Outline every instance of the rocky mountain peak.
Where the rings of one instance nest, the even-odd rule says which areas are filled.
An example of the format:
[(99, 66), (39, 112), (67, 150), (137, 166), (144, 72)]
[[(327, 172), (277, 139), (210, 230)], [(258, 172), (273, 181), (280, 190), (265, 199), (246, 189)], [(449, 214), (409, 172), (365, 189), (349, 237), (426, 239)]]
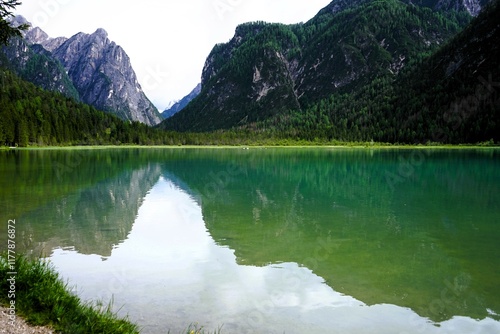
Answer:
[(26, 33), (25, 37), (26, 41), (30, 44), (41, 44), (49, 39), (49, 37), (43, 30), (38, 27), (34, 27), (36, 28), (31, 29)]
[(50, 38), (48, 34), (38, 27), (33, 27), (26, 32), (24, 37), (26, 42), (31, 45), (39, 44), (42, 45), (45, 50), (52, 52), (64, 43), (68, 39), (64, 37)]
[(20, 15), (13, 16), (15, 17), (10, 18), (10, 25), (14, 27), (18, 27), (25, 24), (30, 24), (26, 18), (24, 16)]
[(109, 40), (107, 32), (100, 27), (92, 34), (79, 33), (69, 39), (53, 51), (54, 56), (61, 61), (80, 94), (83, 101), (100, 109), (116, 113), (122, 119), (141, 122), (150, 125), (158, 124), (161, 119), (157, 109), (149, 100), (144, 93), (139, 83), (128, 56), (124, 50), (115, 43)]
[[(140, 122), (150, 125), (156, 125), (161, 121), (161, 117), (157, 109), (146, 96), (139, 83), (128, 56), (122, 48), (110, 40), (105, 29), (99, 28), (92, 34), (80, 32), (69, 38), (64, 37), (52, 38), (39, 27), (32, 27), (24, 35), (25, 39), (18, 39), (14, 45), (15, 50), (6, 50), (10, 61), (17, 66), (20, 72), (26, 71), (28, 64), (33, 63), (36, 57), (37, 66), (46, 66), (50, 63), (54, 69), (47, 78), (40, 74), (35, 73), (36, 84), (48, 89), (67, 93), (68, 89), (59, 89), (62, 83), (57, 83), (58, 78), (64, 78), (75, 93), (68, 95), (79, 97), (81, 101), (102, 110), (117, 114), (121, 119)], [(23, 16), (16, 16), (11, 21), (12, 25), (30, 24)], [(24, 75), (27, 80), (33, 81), (29, 75)], [(41, 73), (45, 73), (41, 68), (35, 71)], [(34, 64), (30, 68), (36, 68)]]
[(106, 30), (102, 28), (98, 28), (94, 33), (93, 35), (99, 38), (106, 39), (108, 38), (108, 34)]

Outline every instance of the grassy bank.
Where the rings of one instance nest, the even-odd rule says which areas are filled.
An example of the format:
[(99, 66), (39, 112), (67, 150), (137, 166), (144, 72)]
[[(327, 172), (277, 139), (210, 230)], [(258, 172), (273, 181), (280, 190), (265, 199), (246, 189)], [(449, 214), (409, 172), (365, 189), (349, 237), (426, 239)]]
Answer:
[[(70, 292), (67, 285), (61, 279), (49, 262), (39, 259), (29, 259), (23, 256), (17, 256), (14, 262), (10, 261), (7, 253), (1, 253), (0, 258), (0, 305), (13, 309), (11, 305), (14, 300), (15, 315), (24, 318), (30, 325), (41, 326), (49, 326), (58, 333), (85, 334), (136, 334), (140, 333), (139, 327), (128, 320), (119, 318), (116, 314), (111, 311), (111, 305), (106, 306), (100, 305), (94, 306), (83, 302), (75, 295)], [(203, 326), (196, 324), (191, 324), (182, 332), (188, 334), (222, 334), (221, 328), (212, 332), (205, 330)]]
[[(59, 332), (68, 333), (107, 333), (111, 334), (126, 333), (140, 333), (137, 325), (133, 324), (126, 319), (120, 319), (111, 311), (110, 307), (101, 308), (84, 303), (76, 296), (72, 294), (52, 267), (47, 263), (41, 260), (31, 260), (21, 256), (16, 258), (14, 263), (8, 263), (6, 254), (1, 254), (0, 259), (0, 303), (9, 308), (14, 300), (16, 315), (25, 318), (30, 324), (48, 326)], [(15, 271), (15, 276), (9, 273)]]
[(298, 141), (289, 140), (291, 141), (273, 142), (247, 143), (233, 144), (204, 144), (196, 145), (190, 144), (168, 145), (105, 145), (73, 146), (69, 145), (41, 146), (32, 146), (12, 148), (0, 146), (0, 150), (96, 150), (137, 148), (156, 149), (172, 149), (195, 148), (223, 149), (226, 148), (319, 148), (350, 148), (373, 149), (457, 149), (500, 148), (500, 145), (488, 142), (484, 143), (470, 144), (445, 144), (437, 143), (415, 144), (399, 144), (368, 142), (308, 142), (297, 140)]

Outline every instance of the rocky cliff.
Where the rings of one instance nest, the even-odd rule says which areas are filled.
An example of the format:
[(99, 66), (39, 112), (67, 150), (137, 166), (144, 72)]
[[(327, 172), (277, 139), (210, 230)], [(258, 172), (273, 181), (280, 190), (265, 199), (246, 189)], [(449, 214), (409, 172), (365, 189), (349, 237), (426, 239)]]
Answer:
[(405, 2), (421, 6), (426, 6), (436, 10), (442, 10), (447, 11), (451, 10), (458, 11), (466, 11), (473, 16), (477, 16), (485, 5), (490, 1), (488, 0), (405, 0)]
[[(23, 79), (29, 81), (45, 90), (57, 92), (61, 93), (69, 97), (79, 100), (79, 94), (67, 74), (64, 68), (58, 60), (54, 59), (50, 53), (34, 41), (49, 38), (42, 30), (31, 29), (26, 35), (26, 38), (12, 38), (8, 46), (0, 46), (0, 66), (7, 68), (16, 73)], [(28, 23), (25, 18), (21, 16), (16, 16), (10, 24), (16, 26)]]
[[(29, 75), (20, 75), (25, 79), (50, 90), (57, 91), (69, 96), (74, 97), (101, 110), (115, 114), (125, 120), (136, 121), (150, 125), (158, 124), (161, 120), (159, 112), (146, 96), (139, 83), (128, 56), (122, 48), (108, 38), (107, 32), (103, 29), (99, 29), (92, 34), (79, 33), (70, 38), (61, 37), (57, 38), (50, 38), (41, 28), (35, 27), (26, 32), (24, 39), (17, 39), (8, 47), (4, 49), (5, 63), (9, 62), (11, 67), (19, 73), (29, 71)], [(20, 16), (15, 20), (24, 21)], [(50, 69), (58, 67), (57, 71)]]
[(419, 6), (395, 0), (379, 1), (360, 0), (349, 2), (342, 0), (335, 0), (305, 24), (286, 25), (257, 22), (243, 24), (237, 27), (234, 37), (227, 43), (216, 45), (207, 58), (202, 75), (202, 90), (198, 98), (182, 111), (162, 123), (161, 127), (171, 130), (186, 131), (206, 131), (243, 126), (268, 119), (288, 110), (302, 110), (334, 93), (350, 93), (364, 86), (380, 75), (389, 73), (395, 76), (411, 61), (415, 61), (423, 54), (430, 53), (459, 32), (472, 17), (466, 12), (450, 10), (440, 11), (427, 8), (438, 6), (438, 1), (423, 1)]
[(121, 47), (110, 41), (105, 29), (99, 29), (92, 34), (79, 33), (67, 40), (53, 51), (53, 55), (62, 63), (80, 94), (81, 100), (100, 109), (116, 113), (122, 119), (141, 122), (150, 125), (160, 123), (160, 116), (155, 106), (148, 100), (141, 87), (127, 55)]
[(198, 84), (190, 93), (180, 100), (174, 103), (161, 114), (164, 119), (170, 118), (171, 117), (183, 109), (195, 98), (200, 94), (201, 90), (201, 84)]

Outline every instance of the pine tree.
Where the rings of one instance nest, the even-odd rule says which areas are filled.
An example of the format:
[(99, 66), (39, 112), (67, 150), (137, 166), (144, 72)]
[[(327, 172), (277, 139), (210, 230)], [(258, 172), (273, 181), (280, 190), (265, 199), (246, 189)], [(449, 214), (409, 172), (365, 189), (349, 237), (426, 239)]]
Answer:
[(9, 39), (16, 36), (21, 37), (21, 31), (28, 29), (29, 26), (25, 24), (15, 27), (11, 26), (8, 19), (13, 16), (12, 11), (17, 6), (21, 4), (21, 2), (17, 0), (0, 0), (0, 44), (8, 44)]

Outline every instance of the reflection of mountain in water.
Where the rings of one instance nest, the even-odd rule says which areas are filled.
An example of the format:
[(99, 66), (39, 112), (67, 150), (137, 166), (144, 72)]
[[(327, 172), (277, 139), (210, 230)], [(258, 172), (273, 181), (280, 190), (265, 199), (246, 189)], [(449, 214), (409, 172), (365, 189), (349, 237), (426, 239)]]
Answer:
[[(500, 314), (500, 297), (491, 277), (499, 277), (494, 268), (500, 267), (499, 257), (492, 256), (482, 260), (482, 266), (477, 265), (477, 250), (482, 248), (498, 253), (496, 244), (477, 245), (483, 234), (498, 235), (491, 221), (475, 222), (481, 229), (473, 233), (468, 221), (462, 218), (486, 210), (499, 211), (491, 199), (499, 197), (495, 190), (499, 180), (493, 180), (495, 166), (486, 162), (492, 158), (478, 152), (464, 158), (450, 159), (450, 152), (427, 151), (416, 154), (411, 151), (371, 151), (281, 150), (255, 151), (231, 150), (223, 154), (201, 151), (196, 154), (198, 162), (174, 158), (165, 163), (165, 170), (183, 180), (192, 191), (201, 194), (203, 215), (209, 232), (218, 243), (234, 249), (239, 264), (263, 266), (270, 263), (295, 262), (310, 268), (336, 290), (371, 304), (388, 303), (412, 308), (421, 315), (440, 322), (458, 314), (480, 319), (490, 315), (488, 309)], [(471, 184), (481, 185), (480, 193), (466, 191)], [(464, 244), (478, 246), (464, 251)], [(436, 299), (444, 294), (447, 300)], [(413, 160), (413, 166), (404, 164)], [(454, 236), (448, 234), (455, 229)]]
[[(24, 223), (23, 231), (31, 241), (31, 245), (25, 245), (28, 249), (32, 249), (35, 255), (48, 253), (55, 247), (63, 246), (73, 248), (83, 254), (98, 254), (104, 256), (109, 256), (114, 246), (126, 239), (132, 227), (143, 199), (160, 177), (160, 168), (158, 164), (141, 165), (140, 161), (133, 164), (129, 161), (122, 160), (119, 167), (112, 176), (87, 185), (58, 197), (21, 217), (20, 221)], [(83, 178), (95, 179), (94, 175), (99, 168), (87, 168), (81, 165), (77, 172), (83, 174)]]
[[(3, 190), (10, 196), (0, 199), (0, 203), (15, 215), (20, 224), (18, 240), (33, 240), (24, 249), (35, 249), (35, 254), (61, 246), (74, 247), (79, 253), (109, 256), (113, 247), (127, 238), (145, 196), (162, 175), (183, 190), (201, 206), (204, 221), (211, 236), (219, 244), (233, 249), (239, 264), (255, 266), (293, 262), (310, 269), (336, 291), (353, 297), (369, 305), (384, 303), (407, 307), (437, 322), (460, 314), (478, 319), (500, 313), (500, 292), (496, 287), (499, 278), (500, 256), (497, 244), (500, 234), (495, 223), (500, 213), (500, 199), (498, 173), (500, 160), (497, 151), (431, 151), (379, 150), (279, 149), (224, 150), (196, 149), (148, 150), (144, 149), (61, 152), (19, 152), (6, 158), (0, 169), (15, 166), (15, 182)], [(10, 209), (19, 207), (18, 203), (26, 203), (25, 214)], [(33, 172), (33, 165), (42, 170)], [(53, 169), (61, 165), (69, 168)]]
[(63, 216), (70, 216), (68, 223), (69, 230), (81, 231), (84, 233), (72, 235), (75, 248), (82, 254), (98, 254), (109, 257), (113, 246), (126, 239), (132, 227), (144, 197), (159, 179), (160, 170), (158, 165), (152, 165), (140, 169), (127, 171), (117, 178), (101, 183), (90, 189), (85, 190), (80, 193), (80, 199), (71, 206), (67, 207), (70, 213)]

